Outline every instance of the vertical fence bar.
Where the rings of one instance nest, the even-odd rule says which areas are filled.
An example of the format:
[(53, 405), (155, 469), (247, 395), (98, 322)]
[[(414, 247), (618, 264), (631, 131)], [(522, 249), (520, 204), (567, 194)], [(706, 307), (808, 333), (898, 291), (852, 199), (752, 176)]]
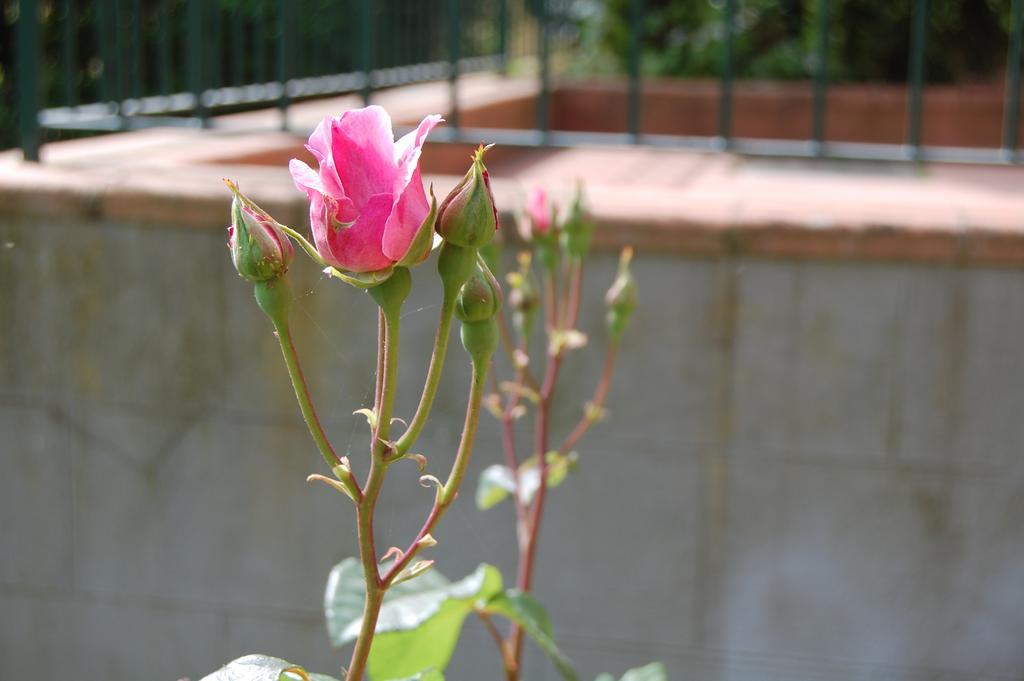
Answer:
[(28, 161), (39, 161), (40, 132), (38, 121), (38, 113), (40, 102), (40, 85), (39, 80), (40, 60), (39, 23), (38, 9), (36, 0), (19, 0), (16, 33), (19, 137), (24, 159)]
[(448, 32), (449, 100), (449, 125), (457, 133), (460, 125), (460, 116), (458, 96), (458, 87), (461, 31), (460, 20), (460, 0), (447, 0), (448, 12)]
[(267, 18), (269, 14), (268, 8), (269, 0), (263, 0), (255, 5), (255, 18), (256, 24), (254, 28), (255, 41), (253, 45), (255, 64), (253, 71), (253, 77), (256, 82), (263, 83), (268, 82), (268, 53)]
[(205, 49), (203, 38), (203, 10), (204, 0), (188, 0), (187, 6), (186, 39), (186, 57), (188, 72), (188, 86), (195, 99), (193, 111), (193, 115), (199, 119), (202, 125), (206, 127), (208, 114), (203, 98), (204, 86), (204, 55)]
[(114, 97), (114, 92), (111, 86), (111, 78), (114, 71), (114, 64), (111, 58), (111, 44), (110, 35), (111, 31), (110, 16), (108, 11), (113, 0), (97, 0), (93, 6), (94, 25), (96, 37), (96, 49), (102, 69), (99, 73), (99, 98), (104, 101), (111, 101)]
[(277, 47), (277, 78), (281, 88), (278, 103), (281, 116), (281, 130), (288, 130), (288, 108), (290, 104), (290, 98), (288, 90), (288, 82), (291, 72), (291, 67), (289, 57), (289, 52), (291, 45), (291, 14), (289, 10), (292, 0), (278, 0), (278, 11), (279, 31)]
[(920, 160), (921, 154), (922, 105), (925, 74), (925, 56), (928, 16), (928, 0), (914, 0), (912, 20), (909, 73), (909, 94), (907, 143), (912, 160)]
[(627, 111), (627, 130), (634, 144), (639, 142), (640, 88), (640, 68), (643, 8), (643, 0), (630, 0), (630, 37), (628, 59), (628, 88)]
[(815, 155), (824, 156), (825, 122), (828, 81), (828, 44), (829, 22), (829, 0), (819, 0), (818, 6), (816, 55), (814, 62), (813, 85), (813, 104), (812, 145)]
[(362, 97), (364, 105), (369, 105), (372, 95), (372, 89), (371, 74), (373, 66), (373, 39), (372, 32), (373, 26), (372, 7), (371, 0), (359, 0), (359, 16), (360, 34), (359, 38), (360, 58), (360, 69), (363, 75)]
[(498, 43), (499, 67), (502, 73), (507, 75), (509, 58), (508, 59), (509, 25), (509, 15), (508, 0), (498, 0)]
[(132, 47), (131, 51), (132, 57), (131, 71), (132, 75), (131, 84), (132, 96), (141, 97), (145, 95), (144, 88), (144, 54), (143, 50), (144, 34), (143, 13), (141, 0), (133, 0), (131, 5), (132, 15)]
[(74, 106), (76, 102), (76, 79), (75, 58), (77, 50), (74, 4), (73, 0), (62, 0), (62, 26), (63, 30), (62, 49), (62, 63), (64, 94), (64, 102), (66, 106)]
[(127, 80), (127, 61), (125, 49), (125, 38), (127, 31), (124, 8), (122, 6), (123, 0), (111, 0), (113, 11), (114, 33), (114, 63), (111, 65), (116, 67), (116, 98), (119, 104), (118, 115), (120, 119), (122, 114), (120, 105), (127, 96), (128, 87)]
[(228, 32), (231, 45), (231, 86), (242, 86), (245, 81), (245, 68), (249, 55), (243, 42), (243, 35), (252, 35), (244, 20), (242, 8), (239, 4), (233, 8), (228, 21)]
[(550, 21), (547, 0), (539, 0), (538, 4), (539, 8), (540, 78), (541, 88), (537, 102), (537, 110), (536, 114), (537, 126), (541, 131), (545, 142), (549, 140), (550, 126), (550, 32)]
[(205, 44), (208, 50), (205, 72), (207, 77), (207, 87), (216, 88), (224, 85), (223, 50), (223, 11), (220, 2), (208, 2), (203, 4), (206, 6), (206, 17), (209, 22)]
[(732, 147), (732, 114), (733, 94), (735, 26), (736, 0), (725, 0), (723, 10), (724, 28), (721, 72), (719, 114), (719, 134), (725, 149)]
[(170, 17), (169, 0), (160, 0), (159, 9), (159, 27), (157, 31), (158, 48), (158, 62), (160, 86), (160, 93), (164, 95), (170, 94), (172, 86), (171, 77), (171, 37), (174, 32)]
[(1010, 39), (1007, 60), (1007, 73), (1002, 140), (1002, 151), (1004, 158), (1007, 162), (1015, 162), (1018, 140), (1020, 104), (1022, 41), (1024, 32), (1024, 0), (1012, 0)]

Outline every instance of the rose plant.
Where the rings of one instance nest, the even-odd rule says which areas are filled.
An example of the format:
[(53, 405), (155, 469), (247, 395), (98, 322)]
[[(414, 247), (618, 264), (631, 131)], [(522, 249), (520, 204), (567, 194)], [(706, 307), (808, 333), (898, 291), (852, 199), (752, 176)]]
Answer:
[[(480, 249), (488, 248), (499, 226), (482, 144), (463, 179), (439, 206), (431, 191), (424, 190), (418, 163), (429, 132), (443, 119), (429, 115), (411, 132), (395, 141), (388, 113), (375, 105), (322, 120), (306, 145), (317, 162), (316, 170), (296, 159), (289, 164), (293, 182), (308, 197), (311, 240), (295, 229), (282, 225), (226, 180), (233, 196), (228, 241), (232, 262), (240, 276), (253, 284), (256, 302), (272, 323), (304, 420), (330, 474), (311, 473), (308, 480), (325, 484), (352, 502), (358, 538), (358, 555), (338, 563), (329, 575), (325, 595), (327, 630), (336, 645), (353, 644), (351, 656), (340, 676), (348, 680), (442, 679), (466, 617), (474, 613), (499, 640), (506, 677), (517, 678), (523, 635), (532, 639), (567, 680), (577, 679), (571, 664), (555, 644), (546, 611), (531, 595), (521, 569), (517, 588), (505, 588), (499, 569), (485, 563), (465, 578), (449, 582), (423, 554), (437, 544), (434, 533), (462, 487), (473, 450), (493, 354), (508, 331), (501, 319), (503, 293)], [(293, 240), (329, 275), (365, 291), (377, 307), (378, 334), (373, 407), (357, 410), (369, 425), (368, 471), (361, 481), (346, 456), (339, 456), (317, 415), (289, 325), (292, 296), (287, 275), (294, 255)], [(404, 549), (393, 547), (381, 553), (376, 546), (374, 520), (381, 489), (391, 465), (412, 460), (423, 473), (427, 457), (412, 450), (429, 418), (445, 364), (451, 328), (455, 320), (472, 369), (462, 433), (445, 480), (422, 474), (420, 484), (433, 490), (433, 502), (420, 527)], [(441, 284), (440, 314), (417, 408), (400, 434), (392, 429), (406, 422), (394, 415), (402, 306), (414, 283), (411, 271), (434, 251)], [(207, 676), (205, 681), (329, 681), (333, 677), (307, 672), (302, 666), (264, 655), (248, 655)], [(554, 363), (574, 342), (571, 332), (578, 311), (579, 269), (569, 269), (573, 283), (561, 312), (563, 322), (549, 324), (560, 349), (552, 356)], [(512, 289), (516, 327), (522, 340), (529, 315), (529, 275), (523, 267)], [(620, 277), (622, 327), (632, 304), (632, 285), (624, 264)], [(629, 671), (629, 681), (655, 681), (664, 675), (659, 666)], [(530, 386), (529, 362), (518, 363), (520, 393)], [(509, 642), (499, 635), (495, 619), (509, 621)], [(539, 456), (541, 479), (553, 468), (550, 457)], [(518, 481), (509, 490), (522, 502), (525, 486)], [(558, 259), (560, 246), (546, 242), (550, 258)], [(517, 398), (512, 396), (504, 411), (515, 411)], [(535, 492), (539, 509), (546, 484)], [(566, 222), (557, 233), (561, 239), (570, 229)]]

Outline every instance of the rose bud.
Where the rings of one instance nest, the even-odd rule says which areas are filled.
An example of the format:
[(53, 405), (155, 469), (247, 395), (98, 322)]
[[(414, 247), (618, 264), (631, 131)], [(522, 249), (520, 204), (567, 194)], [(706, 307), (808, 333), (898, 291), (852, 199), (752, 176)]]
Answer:
[(275, 220), (242, 195), (234, 183), (228, 182), (234, 194), (231, 211), (232, 225), (228, 227), (228, 245), (233, 263), (240, 276), (252, 282), (261, 282), (276, 279), (285, 273), (294, 255), (294, 247)]
[(455, 312), (456, 317), (463, 322), (477, 322), (493, 318), (501, 307), (502, 297), (500, 288), (493, 276), (483, 265), (478, 263), (475, 271), (462, 286), (457, 297)]
[(525, 211), (521, 214), (518, 226), (520, 235), (524, 241), (529, 242), (537, 238), (542, 238), (549, 234), (555, 218), (555, 210), (553, 205), (549, 205), (547, 191), (541, 187), (534, 187), (528, 195)]
[(462, 180), (449, 194), (439, 207), (436, 230), (445, 241), (458, 246), (476, 249), (480, 248), (491, 241), (498, 226), (498, 216), (487, 170), (483, 163), (483, 156), (489, 147), (481, 145), (474, 154), (472, 166)]
[(563, 248), (570, 256), (580, 258), (584, 257), (589, 249), (594, 225), (585, 208), (582, 186), (579, 186), (575, 195), (562, 229)]
[(617, 277), (607, 292), (605, 300), (607, 308), (606, 321), (609, 333), (613, 342), (617, 343), (621, 337), (637, 304), (637, 288), (629, 267), (633, 254), (632, 247), (627, 247), (621, 252)]
[(389, 116), (380, 106), (345, 111), (341, 116), (325, 118), (312, 133), (306, 147), (318, 162), (318, 171), (314, 170), (296, 158), (288, 164), (295, 184), (310, 200), (310, 221), (316, 250), (324, 261), (335, 268), (354, 273), (378, 272), (397, 265), (412, 266), (424, 260), (430, 252), (434, 215), (422, 183), (419, 166), (420, 154), (428, 134), (443, 119), (438, 115), (427, 115), (415, 130), (395, 142)]
[(463, 345), (475, 366), (480, 367), (486, 365), (497, 346), (498, 335), (495, 317), (500, 309), (502, 301), (501, 289), (493, 275), (482, 263), (478, 263), (476, 269), (460, 289), (456, 303), (455, 315), (462, 323), (460, 334)]

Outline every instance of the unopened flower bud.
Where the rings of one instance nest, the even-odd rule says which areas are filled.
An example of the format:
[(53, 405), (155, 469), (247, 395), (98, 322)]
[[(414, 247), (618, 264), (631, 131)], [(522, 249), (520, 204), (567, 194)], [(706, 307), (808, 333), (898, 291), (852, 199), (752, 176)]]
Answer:
[(564, 250), (572, 257), (583, 258), (589, 249), (594, 226), (585, 208), (582, 186), (579, 186), (562, 228), (561, 235)]
[(525, 209), (518, 222), (518, 230), (522, 239), (527, 242), (546, 237), (551, 233), (553, 224), (555, 224), (555, 207), (549, 203), (547, 191), (541, 187), (534, 187), (528, 195)]
[(478, 367), (486, 366), (497, 346), (498, 339), (497, 326), (494, 319), (500, 308), (502, 300), (500, 287), (490, 271), (480, 262), (475, 272), (463, 285), (459, 292), (456, 304), (455, 314), (462, 323), (461, 340), (474, 365)]
[(608, 330), (613, 342), (617, 342), (621, 337), (637, 304), (637, 288), (629, 267), (633, 254), (632, 247), (625, 247), (621, 253), (617, 277), (607, 292), (606, 299), (607, 310), (606, 319)]
[(501, 302), (501, 294), (500, 289), (490, 272), (478, 264), (476, 271), (462, 286), (457, 297), (455, 313), (457, 318), (462, 322), (478, 322), (493, 318), (500, 308)]
[(473, 158), (473, 164), (463, 179), (449, 194), (439, 207), (436, 228), (438, 233), (446, 242), (464, 247), (478, 249), (491, 241), (498, 226), (498, 215), (490, 185), (488, 173), (483, 163), (483, 156), (488, 147), (481, 145), (476, 151)]
[(234, 183), (227, 182), (234, 194), (231, 211), (232, 224), (228, 229), (228, 245), (233, 263), (240, 276), (252, 282), (262, 282), (276, 279), (285, 273), (294, 255), (294, 248), (291, 242), (274, 219), (241, 194)]

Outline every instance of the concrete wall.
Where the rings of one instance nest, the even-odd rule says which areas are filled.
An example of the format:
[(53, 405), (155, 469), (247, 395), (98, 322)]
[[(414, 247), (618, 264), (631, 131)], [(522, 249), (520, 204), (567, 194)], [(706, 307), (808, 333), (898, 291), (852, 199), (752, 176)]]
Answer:
[[(609, 406), (612, 418), (583, 441), (578, 472), (552, 495), (539, 558), (538, 591), (549, 605), (559, 639), (586, 679), (660, 658), (677, 681), (1024, 679), (1024, 272), (883, 264), (685, 259), (641, 253), (635, 265), (643, 301), (628, 337)], [(343, 499), (303, 478), (322, 467), (304, 429), (269, 327), (227, 261), (222, 232), (90, 223), (43, 224), (5, 220), (0, 232), (0, 679), (120, 680), (198, 678), (233, 656), (266, 651), (331, 673), (344, 657), (328, 647), (319, 612), (323, 581), (333, 563), (354, 551), (351, 510)], [(352, 288), (321, 279), (305, 260), (296, 267), (295, 332), (325, 421), (337, 445), (361, 460), (368, 434), (353, 409), (369, 404), (375, 328), (371, 303)], [(510, 509), (478, 513), (466, 493), (437, 532), (441, 570), (454, 577), (485, 560), (512, 572)], [(429, 263), (407, 308), (399, 412), (408, 415), (416, 399), (437, 310)], [(463, 409), (468, 366), (456, 344), (433, 421), (420, 447), (439, 471), (451, 457)], [(388, 481), (381, 544), (405, 544), (430, 500), (410, 464)], [(602, 352), (594, 346), (567, 360), (558, 423), (567, 428), (596, 378)], [(449, 677), (458, 681), (501, 677), (490, 639), (471, 620)], [(602, 253), (588, 272), (584, 325), (600, 329), (601, 294), (614, 272), (613, 256)], [(496, 424), (486, 420), (474, 469), (498, 460)], [(527, 679), (555, 679), (545, 659), (530, 654)]]

